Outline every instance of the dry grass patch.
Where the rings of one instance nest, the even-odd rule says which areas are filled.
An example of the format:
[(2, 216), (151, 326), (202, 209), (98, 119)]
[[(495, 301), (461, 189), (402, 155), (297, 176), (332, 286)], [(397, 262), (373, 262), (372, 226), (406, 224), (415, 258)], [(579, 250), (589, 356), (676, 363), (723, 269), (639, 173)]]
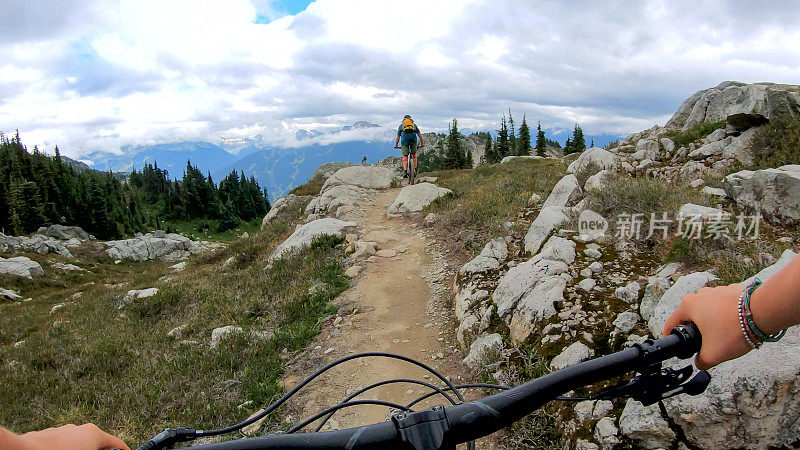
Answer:
[(454, 195), (435, 201), (424, 213), (433, 212), (438, 216), (434, 229), (447, 238), (455, 248), (476, 251), (492, 238), (506, 232), (501, 225), (508, 221), (516, 221), (519, 213), (525, 209), (532, 194), (537, 193), (545, 199), (555, 185), (565, 173), (566, 166), (562, 160), (546, 159), (540, 160), (518, 159), (505, 164), (483, 164), (474, 169), (440, 171), (433, 174), (439, 178), (437, 184), (452, 190)]
[[(280, 221), (250, 238), (239, 240), (215, 253), (194, 258), (182, 273), (171, 273), (166, 263), (114, 264), (97, 263), (92, 274), (25, 282), (2, 278), (3, 286), (20, 290), (33, 301), (0, 305), (0, 405), (0, 423), (19, 433), (61, 424), (91, 421), (133, 443), (142, 441), (167, 426), (189, 426), (206, 429), (230, 425), (281, 394), (282, 363), (318, 333), (321, 321), (334, 312), (330, 301), (349, 286), (341, 267), (344, 256), (340, 239), (322, 239), (297, 256), (280, 259), (267, 268), (265, 262), (270, 250), (287, 235), (292, 223)], [(212, 329), (228, 325), (242, 326), (244, 333), (232, 336), (215, 349), (208, 346)], [(158, 287), (158, 294), (119, 309), (120, 299), (128, 289)], [(253, 339), (250, 331), (272, 331), (269, 339)], [(184, 326), (178, 339), (169, 338), (166, 333), (178, 326)], [(68, 301), (67, 306), (51, 315), (51, 305)], [(236, 262), (222, 270), (222, 262), (233, 256)], [(253, 406), (236, 408), (249, 400)], [(83, 293), (75, 299), (70, 296), (79, 290)], [(275, 421), (264, 428), (275, 429)]]

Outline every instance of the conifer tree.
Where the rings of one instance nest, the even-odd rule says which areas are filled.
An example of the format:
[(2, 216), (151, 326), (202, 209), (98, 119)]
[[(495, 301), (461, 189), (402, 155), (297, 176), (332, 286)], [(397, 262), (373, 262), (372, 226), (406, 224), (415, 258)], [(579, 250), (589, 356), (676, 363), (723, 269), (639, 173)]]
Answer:
[(532, 147), (531, 146), (531, 139), (530, 130), (528, 125), (526, 121), (526, 117), (527, 116), (523, 115), (523, 120), (520, 126), (519, 135), (519, 139), (518, 150), (517, 154), (523, 156), (531, 154)]
[(508, 138), (509, 144), (509, 150), (507, 155), (518, 155), (518, 144), (517, 140), (515, 127), (513, 119), (510, 108), (509, 109), (509, 117), (508, 121), (509, 129), (509, 134)]
[(460, 141), (460, 134), (457, 125), (457, 119), (454, 118), (451, 124), (448, 137), (447, 138), (445, 156), (443, 162), (443, 169), (457, 169), (465, 167), (466, 163), (466, 157)]
[(546, 139), (545, 134), (541, 127), (541, 122), (539, 121), (537, 126), (536, 151), (537, 155), (542, 157), (546, 156), (546, 149), (547, 143)]
[(470, 149), (466, 149), (466, 155), (465, 168), (469, 168), (469, 169), (473, 168), (474, 164), (473, 155), (471, 150)]
[(509, 155), (509, 135), (506, 120), (504, 115), (501, 121), (501, 127), (499, 131), (498, 129), (498, 134), (496, 150), (497, 160), (500, 161), (505, 157)]
[(12, 188), (11, 197), (11, 220), (14, 231), (17, 235), (32, 233), (45, 224), (45, 218), (43, 212), (40, 195), (36, 183), (31, 181), (20, 181)]
[(573, 133), (572, 146), (572, 153), (577, 152), (583, 152), (586, 148), (585, 139), (581, 128), (576, 122)]
[(494, 163), (498, 162), (498, 160), (495, 146), (493, 145), (493, 141), (491, 137), (491, 134), (487, 133), (487, 134), (484, 152), (484, 159), (486, 163)]

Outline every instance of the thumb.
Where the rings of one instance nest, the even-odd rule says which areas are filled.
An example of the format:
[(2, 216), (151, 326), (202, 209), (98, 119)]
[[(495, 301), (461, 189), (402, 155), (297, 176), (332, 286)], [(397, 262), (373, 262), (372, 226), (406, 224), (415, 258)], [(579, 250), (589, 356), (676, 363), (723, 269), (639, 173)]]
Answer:
[(672, 314), (667, 320), (662, 331), (662, 337), (669, 335), (673, 329), (684, 321), (688, 320), (685, 315), (683, 302)]

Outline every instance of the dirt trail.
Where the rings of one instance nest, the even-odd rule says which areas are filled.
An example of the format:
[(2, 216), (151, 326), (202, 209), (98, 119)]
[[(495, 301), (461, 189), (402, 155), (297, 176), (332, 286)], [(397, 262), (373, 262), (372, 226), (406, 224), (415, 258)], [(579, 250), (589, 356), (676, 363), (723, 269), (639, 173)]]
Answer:
[[(286, 380), (287, 386), (292, 386), (325, 363), (352, 353), (375, 351), (395, 353), (411, 357), (428, 364), (452, 378), (459, 379), (461, 353), (455, 342), (447, 292), (452, 281), (451, 273), (429, 248), (432, 244), (411, 219), (405, 218), (387, 218), (385, 211), (398, 194), (399, 188), (377, 193), (358, 221), (363, 241), (376, 241), (381, 252), (360, 263), (364, 268), (351, 287), (337, 299), (341, 309), (341, 316), (325, 324), (321, 334), (299, 361), (294, 363)], [(331, 371), (306, 389), (293, 408), (290, 418), (294, 423), (340, 401), (348, 394), (375, 382), (391, 378), (411, 378), (434, 382), (420, 368), (404, 362), (383, 358), (368, 358), (349, 362)], [(345, 428), (386, 420), (387, 407), (361, 406), (339, 411), (325, 429)], [(362, 399), (378, 399), (406, 404), (429, 390), (421, 385), (392, 384), (377, 388), (358, 397)], [(441, 398), (430, 405), (443, 403)]]

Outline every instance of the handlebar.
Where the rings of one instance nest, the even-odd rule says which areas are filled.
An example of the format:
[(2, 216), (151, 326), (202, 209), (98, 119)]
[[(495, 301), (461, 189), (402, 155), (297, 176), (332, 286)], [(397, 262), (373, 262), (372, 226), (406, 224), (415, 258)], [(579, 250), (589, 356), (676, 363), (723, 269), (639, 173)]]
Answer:
[[(325, 449), (393, 450), (455, 448), (456, 444), (468, 442), (491, 434), (517, 421), (568, 391), (635, 371), (644, 373), (664, 361), (674, 357), (685, 359), (699, 351), (702, 341), (698, 328), (693, 324), (677, 326), (670, 335), (656, 340), (648, 340), (616, 353), (583, 362), (554, 372), (505, 391), (476, 400), (447, 407), (437, 406), (423, 411), (403, 413), (393, 416), (392, 421), (335, 431), (271, 435), (192, 447), (198, 450)], [(689, 388), (686, 393), (694, 394)]]

